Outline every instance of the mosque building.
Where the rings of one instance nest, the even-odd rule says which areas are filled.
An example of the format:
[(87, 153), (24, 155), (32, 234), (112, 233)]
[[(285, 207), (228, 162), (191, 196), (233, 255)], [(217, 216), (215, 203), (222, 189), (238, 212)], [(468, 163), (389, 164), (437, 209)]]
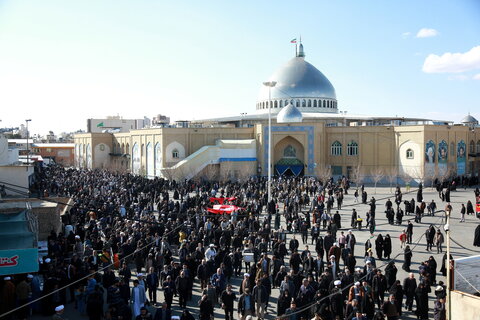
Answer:
[(476, 119), (469, 115), (459, 125), (452, 122), (418, 118), (354, 115), (339, 111), (335, 88), (325, 75), (306, 60), (303, 46), (300, 42), (295, 56), (273, 74), (268, 81), (261, 85), (255, 113), (229, 117), (190, 121), (179, 121), (174, 125), (133, 130), (127, 132), (83, 133), (75, 135), (75, 166), (90, 168), (103, 168), (142, 175), (150, 178), (159, 177), (180, 179), (201, 178), (213, 179), (234, 178), (244, 178), (254, 175), (267, 176), (269, 141), (271, 141), (272, 171), (275, 175), (294, 175), (347, 177), (358, 182), (380, 181), (394, 183), (411, 183), (456, 175), (478, 175), (480, 168), (480, 128)]

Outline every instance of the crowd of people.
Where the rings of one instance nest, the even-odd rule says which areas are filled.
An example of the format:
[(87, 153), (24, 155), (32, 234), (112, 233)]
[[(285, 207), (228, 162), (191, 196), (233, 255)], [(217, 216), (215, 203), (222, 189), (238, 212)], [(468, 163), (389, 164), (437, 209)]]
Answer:
[[(366, 241), (364, 253), (359, 253), (355, 233), (360, 232), (363, 220), (356, 209), (352, 210), (350, 230), (346, 230), (340, 214), (344, 197), (351, 191), (348, 179), (322, 181), (307, 177), (275, 179), (272, 188), (272, 200), (268, 202), (267, 181), (263, 178), (252, 178), (243, 182), (173, 181), (158, 178), (151, 180), (138, 176), (101, 170), (67, 169), (52, 165), (40, 173), (34, 188), (44, 197), (54, 195), (72, 198), (73, 204), (62, 220), (64, 227), (61, 232), (52, 231), (48, 239), (48, 255), (42, 258), (39, 273), (4, 277), (0, 315), (17, 307), (22, 307), (5, 318), (26, 319), (33, 312), (62, 319), (65, 305), (70, 302), (79, 313), (91, 319), (165, 320), (177, 313), (182, 320), (194, 319), (191, 303), (199, 304), (199, 320), (212, 320), (216, 308), (220, 308), (226, 319), (264, 319), (273, 309), (278, 318), (293, 320), (317, 318), (327, 320), (399, 319), (405, 310), (411, 311), (415, 304), (417, 319), (429, 319), (428, 295), (433, 289), (436, 297), (434, 312), (436, 320), (445, 319), (445, 284), (436, 280), (437, 263), (433, 255), (419, 266), (418, 280), (412, 272), (403, 280), (397, 277), (397, 267), (392, 256), (392, 238), (388, 233)], [(423, 201), (421, 186), (417, 194), (417, 200), (403, 201), (401, 189), (396, 187), (394, 205), (388, 198), (385, 208), (388, 223), (402, 225), (404, 213), (418, 223), (424, 214), (435, 215), (436, 207)], [(409, 219), (399, 241), (404, 251), (402, 268), (409, 273), (412, 259), (413, 221)], [(368, 207), (366, 225), (372, 235), (378, 226), (375, 218), (377, 207), (375, 197), (368, 201), (364, 186), (354, 191)], [(443, 234), (432, 224), (426, 232), (427, 250), (432, 251), (434, 243), (438, 254), (442, 253)], [(219, 201), (241, 207), (229, 215), (213, 214), (206, 210)], [(200, 300), (194, 301), (196, 283), (199, 287)], [(277, 287), (280, 295), (272, 300), (272, 291)], [(236, 280), (240, 281), (237, 293), (231, 284)], [(445, 274), (446, 253), (440, 271)], [(299, 237), (306, 249), (300, 250)]]

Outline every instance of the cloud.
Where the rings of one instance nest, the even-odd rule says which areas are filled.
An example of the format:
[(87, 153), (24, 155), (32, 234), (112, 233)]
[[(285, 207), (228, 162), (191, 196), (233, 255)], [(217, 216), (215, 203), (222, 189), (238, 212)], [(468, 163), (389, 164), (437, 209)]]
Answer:
[(465, 81), (469, 79), (469, 77), (465, 75), (452, 75), (448, 77), (448, 80), (454, 80)]
[(434, 37), (438, 35), (438, 31), (434, 29), (430, 28), (421, 28), (417, 33), (416, 37), (419, 38), (423, 38)]
[(452, 53), (448, 52), (441, 55), (441, 56), (434, 54), (429, 54), (426, 58), (424, 62), (422, 70), (426, 73), (459, 73), (473, 70), (480, 69), (480, 46), (477, 46), (464, 53)]
[(402, 34), (402, 38), (406, 39), (407, 38), (411, 35), (411, 32), (405, 32), (403, 33)]
[(475, 74), (472, 78), (474, 80), (480, 80), (480, 72), (479, 74)]

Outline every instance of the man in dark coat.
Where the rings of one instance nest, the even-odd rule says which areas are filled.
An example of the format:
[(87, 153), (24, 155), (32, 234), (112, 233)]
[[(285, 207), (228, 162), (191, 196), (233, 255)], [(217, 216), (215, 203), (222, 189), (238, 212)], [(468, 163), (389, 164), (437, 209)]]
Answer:
[(408, 278), (405, 279), (403, 283), (403, 287), (406, 298), (406, 307), (410, 312), (412, 309), (413, 305), (413, 301), (417, 287), (417, 283), (413, 273), (410, 273)]
[(415, 293), (417, 307), (416, 314), (419, 320), (424, 320), (428, 319), (428, 313), (429, 309), (428, 304), (428, 290), (422, 282), (420, 282), (419, 286), (416, 288)]
[(478, 225), (475, 230), (473, 245), (479, 247), (480, 247), (480, 225)]
[(154, 320), (170, 320), (171, 318), (171, 311), (168, 307), (167, 303), (165, 301), (162, 305), (162, 308), (158, 309), (157, 310), (154, 317)]
[(244, 293), (240, 296), (238, 303), (238, 313), (240, 317), (239, 318), (243, 320), (249, 315), (254, 315), (255, 313), (255, 305), (254, 300), (248, 288), (246, 288)]
[(233, 315), (234, 305), (234, 301), (236, 300), (236, 296), (234, 292), (232, 290), (232, 285), (228, 284), (226, 290), (222, 292), (221, 296), (222, 308), (224, 309), (225, 313), (225, 319), (228, 320), (232, 320), (234, 319)]
[(373, 277), (372, 283), (372, 287), (374, 295), (374, 298), (376, 301), (379, 309), (383, 305), (384, 301), (384, 296), (385, 292), (387, 289), (387, 281), (385, 277), (381, 272), (380, 270), (377, 270), (377, 274)]

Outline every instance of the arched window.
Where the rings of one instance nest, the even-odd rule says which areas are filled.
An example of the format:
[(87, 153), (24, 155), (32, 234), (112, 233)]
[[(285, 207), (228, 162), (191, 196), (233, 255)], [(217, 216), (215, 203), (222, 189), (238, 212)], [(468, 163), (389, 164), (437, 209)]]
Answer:
[(453, 156), (451, 157), (455, 156), (455, 146), (454, 142), (451, 142), (450, 145), (450, 156)]
[(414, 159), (414, 151), (411, 149), (407, 149), (406, 152), (406, 158), (409, 159)]
[(276, 100), (274, 103), (274, 108), (278, 108), (278, 103)]
[(287, 106), (289, 102), (287, 101), (289, 100), (285, 100), (284, 102), (284, 106)]
[(347, 145), (347, 155), (352, 156), (357, 156), (358, 154), (358, 145), (354, 140)]
[(312, 107), (312, 102), (310, 98), (308, 101), (308, 107)]
[(473, 154), (474, 152), (475, 154), (475, 144), (473, 140), (470, 141), (469, 149), (469, 153)]
[(480, 140), (478, 140), (476, 146), (476, 152), (477, 154), (480, 153)]
[(323, 108), (326, 108), (326, 102), (327, 101), (323, 100)]
[(338, 156), (342, 154), (342, 144), (338, 141), (336, 141), (332, 143), (331, 148), (331, 155), (336, 156)]
[(283, 106), (283, 100), (280, 100), (279, 103), (279, 107), (282, 108)]
[(314, 100), (313, 107), (316, 108), (317, 106), (317, 100)]
[(284, 149), (284, 155), (283, 153), (284, 158), (296, 158), (296, 150), (293, 146), (289, 145)]
[(302, 101), (302, 107), (306, 107), (306, 101), (304, 98)]
[(122, 143), (121, 148), (121, 153), (124, 154), (125, 154), (125, 145), (126, 144)]
[(177, 159), (179, 158), (179, 151), (177, 149), (173, 149), (175, 150), (172, 150), (172, 158)]
[(130, 146), (128, 142), (126, 145), (126, 153), (129, 154), (130, 154)]
[(296, 107), (299, 108), (300, 106), (300, 100), (296, 100)]

